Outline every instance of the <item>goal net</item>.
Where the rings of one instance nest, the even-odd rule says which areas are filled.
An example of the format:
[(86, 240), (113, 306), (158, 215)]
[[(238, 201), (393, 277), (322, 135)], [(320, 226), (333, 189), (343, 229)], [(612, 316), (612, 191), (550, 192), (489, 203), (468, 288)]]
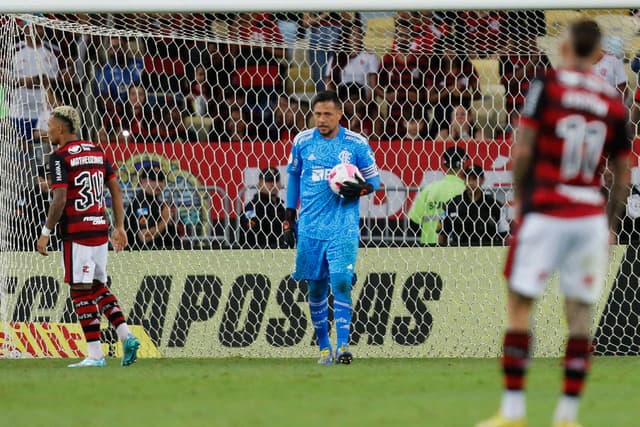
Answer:
[[(39, 256), (34, 248), (49, 204), (47, 114), (57, 105), (75, 105), (82, 118), (82, 138), (99, 143), (114, 163), (124, 190), (130, 246), (126, 252), (108, 254), (111, 285), (137, 335), (142, 339), (141, 357), (311, 357), (317, 352), (306, 300), (306, 285), (290, 278), (295, 253), (281, 245), (282, 206), (274, 203), (275, 188), (283, 199), (287, 180), (286, 164), (294, 135), (313, 124), (309, 100), (324, 88), (336, 91), (343, 103), (342, 125), (368, 137), (381, 173), (382, 189), (361, 201), (361, 245), (352, 295), (354, 308), (351, 344), (358, 357), (486, 357), (499, 355), (505, 319), (505, 286), (501, 272), (509, 234), (511, 186), (509, 156), (514, 123), (532, 77), (557, 63), (556, 45), (567, 22), (579, 16), (593, 16), (604, 29), (606, 66), (598, 69), (632, 104), (636, 87), (639, 19), (633, 10), (568, 10), (379, 12), (155, 14), (60, 14), (0, 15), (0, 339), (2, 356), (79, 357), (87, 351), (62, 276), (59, 240), (54, 236), (49, 257)], [(640, 348), (637, 246), (640, 191), (632, 188), (619, 244), (612, 252), (606, 285), (593, 326), (597, 351), (602, 354), (638, 354)], [(453, 146), (464, 150), (463, 169), (469, 166), (467, 186), (477, 185), (484, 193), (485, 209), (458, 215), (455, 205), (440, 205), (431, 216), (413, 207), (420, 189), (443, 176), (443, 154)], [(537, 325), (546, 337), (535, 346), (538, 357), (562, 354), (566, 328), (559, 313), (560, 295), (553, 284), (536, 307)], [(111, 356), (120, 352), (115, 333), (104, 324), (102, 339)]]

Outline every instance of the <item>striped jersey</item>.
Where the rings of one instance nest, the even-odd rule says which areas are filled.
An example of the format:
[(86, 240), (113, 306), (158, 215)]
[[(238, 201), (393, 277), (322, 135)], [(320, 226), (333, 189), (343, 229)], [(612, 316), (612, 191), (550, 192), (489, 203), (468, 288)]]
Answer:
[(52, 181), (51, 188), (67, 188), (67, 198), (60, 224), (60, 235), (63, 240), (73, 241), (88, 246), (96, 246), (108, 242), (108, 230), (109, 226), (105, 212), (104, 193), (104, 185), (108, 180), (116, 177), (115, 173), (103, 150), (91, 142), (79, 140), (70, 142), (55, 151), (50, 157), (50, 172)]
[(560, 217), (580, 217), (603, 213), (606, 201), (600, 190), (606, 158), (629, 155), (630, 141), (627, 134), (627, 111), (618, 92), (605, 81), (592, 73), (566, 69), (547, 71), (545, 77), (532, 81), (522, 112), (520, 124), (537, 129), (538, 134), (534, 149), (534, 163), (522, 189), (522, 213), (533, 211)]

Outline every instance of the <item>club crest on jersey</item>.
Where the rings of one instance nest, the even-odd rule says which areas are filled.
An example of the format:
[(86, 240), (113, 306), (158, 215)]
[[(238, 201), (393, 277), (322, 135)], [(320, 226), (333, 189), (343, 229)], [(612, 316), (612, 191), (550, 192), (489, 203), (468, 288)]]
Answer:
[(71, 146), (68, 151), (71, 154), (76, 154), (82, 151), (82, 146), (78, 145), (73, 145), (75, 146)]
[(352, 153), (349, 152), (345, 150), (343, 150), (339, 153), (338, 157), (342, 164), (343, 163), (351, 163), (351, 159)]

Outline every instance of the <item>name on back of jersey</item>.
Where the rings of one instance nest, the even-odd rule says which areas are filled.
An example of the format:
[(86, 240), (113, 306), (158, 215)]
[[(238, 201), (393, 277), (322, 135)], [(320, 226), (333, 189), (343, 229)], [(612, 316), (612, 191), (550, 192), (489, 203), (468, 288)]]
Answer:
[(563, 94), (561, 100), (563, 107), (582, 111), (586, 111), (600, 117), (604, 117), (608, 115), (609, 109), (609, 104), (598, 96), (592, 93), (577, 91), (568, 91)]
[(73, 158), (70, 161), (70, 166), (72, 167), (81, 166), (79, 165), (97, 164), (101, 165), (104, 164), (104, 157), (100, 156), (81, 156)]

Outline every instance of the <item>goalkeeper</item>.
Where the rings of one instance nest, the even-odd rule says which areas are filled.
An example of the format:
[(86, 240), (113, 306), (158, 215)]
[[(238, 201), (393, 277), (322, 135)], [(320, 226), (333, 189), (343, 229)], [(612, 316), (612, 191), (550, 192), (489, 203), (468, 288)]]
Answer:
[[(342, 116), (342, 107), (336, 93), (327, 91), (316, 94), (311, 104), (316, 127), (302, 132), (294, 139), (287, 170), (289, 174), (286, 201), (286, 214), (283, 226), (285, 244), (292, 249), (297, 244), (294, 279), (308, 281), (308, 297), (312, 322), (314, 326), (320, 350), (319, 364), (351, 363), (352, 355), (348, 348), (352, 313), (351, 290), (359, 242), (359, 198), (373, 192), (381, 184), (374, 156), (366, 138), (339, 125), (339, 121)], [(341, 162), (357, 165), (365, 180), (343, 183), (339, 196), (332, 192), (327, 181), (330, 170)], [(329, 282), (334, 295), (334, 315), (337, 340), (335, 355), (329, 341), (328, 314)], [(298, 223), (296, 209), (300, 200), (300, 213)]]

